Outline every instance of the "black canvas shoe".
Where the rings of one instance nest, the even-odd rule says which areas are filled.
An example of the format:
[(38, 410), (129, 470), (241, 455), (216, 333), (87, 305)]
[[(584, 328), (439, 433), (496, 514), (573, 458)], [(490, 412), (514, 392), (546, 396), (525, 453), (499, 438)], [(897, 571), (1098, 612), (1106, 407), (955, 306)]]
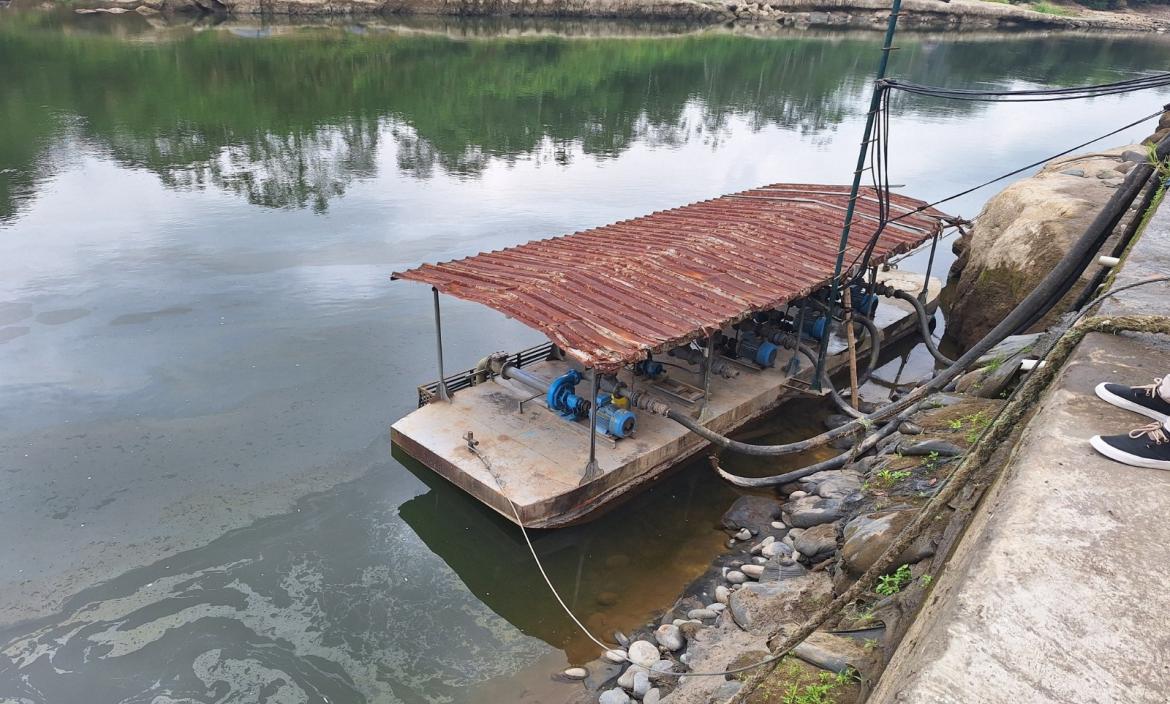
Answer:
[(1170, 420), (1170, 403), (1162, 399), (1158, 392), (1158, 388), (1162, 381), (1156, 378), (1153, 384), (1133, 387), (1110, 383), (1100, 383), (1095, 390), (1096, 394), (1102, 399), (1115, 406), (1138, 413), (1165, 423)]
[(1154, 423), (1136, 429), (1125, 435), (1103, 436), (1095, 436), (1090, 439), (1090, 444), (1103, 455), (1114, 460), (1128, 465), (1156, 469), (1170, 470), (1170, 435), (1162, 423)]

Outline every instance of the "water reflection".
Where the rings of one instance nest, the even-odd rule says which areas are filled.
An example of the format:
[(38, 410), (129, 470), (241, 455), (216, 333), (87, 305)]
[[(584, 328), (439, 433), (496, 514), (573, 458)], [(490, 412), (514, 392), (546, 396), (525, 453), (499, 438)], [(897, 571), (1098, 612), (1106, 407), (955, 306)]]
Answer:
[[(11, 219), (21, 204), (35, 195), (37, 183), (55, 171), (61, 149), (89, 149), (108, 154), (127, 167), (150, 170), (171, 188), (220, 188), (266, 207), (324, 210), (354, 182), (375, 176), (380, 141), (397, 141), (398, 168), (421, 179), (437, 170), (476, 178), (491, 160), (511, 161), (545, 152), (560, 164), (578, 153), (601, 160), (621, 153), (635, 143), (671, 145), (704, 139), (715, 146), (730, 115), (743, 115), (754, 130), (770, 124), (808, 134), (821, 134), (856, 113), (871, 70), (873, 42), (867, 37), (825, 40), (805, 34), (751, 40), (715, 33), (637, 39), (536, 37), (456, 39), (441, 33), (398, 33), (387, 27), (358, 36), (347, 26), (276, 28), (264, 42), (242, 36), (230, 24), (203, 31), (180, 27), (155, 31), (139, 16), (116, 20), (136, 41), (93, 31), (95, 17), (13, 12), (0, 23), (0, 64), (22, 68), (8, 74), (0, 95), (6, 131), (0, 142), (0, 222)], [(1071, 38), (1002, 42), (999, 51), (985, 52), (983, 41), (938, 41), (906, 35), (892, 71), (915, 81), (945, 85), (1005, 85), (1020, 80), (1048, 85), (1117, 79), (1169, 58), (1170, 50), (1120, 38)], [(947, 115), (984, 109), (976, 104), (938, 104), (917, 100), (900, 108)]]

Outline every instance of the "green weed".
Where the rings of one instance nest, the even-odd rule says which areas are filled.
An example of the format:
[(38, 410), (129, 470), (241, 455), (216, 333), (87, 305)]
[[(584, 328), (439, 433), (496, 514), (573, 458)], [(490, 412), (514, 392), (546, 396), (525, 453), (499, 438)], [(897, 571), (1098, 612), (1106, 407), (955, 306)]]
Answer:
[(912, 577), (909, 565), (902, 565), (893, 573), (879, 577), (878, 583), (874, 591), (883, 596), (890, 596), (899, 592), (911, 581)]
[(836, 700), (833, 692), (841, 687), (850, 683), (856, 676), (852, 670), (846, 670), (841, 673), (821, 672), (816, 682), (802, 685), (794, 683), (784, 692), (780, 701), (784, 704), (834, 704)]
[(1064, 7), (1051, 4), (1045, 1), (1034, 3), (1031, 7), (1035, 12), (1057, 16), (1072, 16), (1077, 13)]

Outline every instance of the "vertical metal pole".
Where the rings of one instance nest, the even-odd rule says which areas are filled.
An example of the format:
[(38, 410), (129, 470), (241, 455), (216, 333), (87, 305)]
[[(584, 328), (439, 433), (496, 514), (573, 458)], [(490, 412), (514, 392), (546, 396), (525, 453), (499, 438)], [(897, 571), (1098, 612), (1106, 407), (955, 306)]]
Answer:
[(434, 306), (434, 312), (436, 335), (437, 356), (439, 377), (438, 386), (439, 396), (442, 401), (450, 401), (450, 396), (445, 381), (442, 340), (441, 322), (439, 298), (439, 293), (436, 287), (432, 287)]
[(597, 400), (600, 390), (600, 374), (596, 368), (592, 373), (589, 417), (590, 429), (589, 459), (580, 483), (582, 485), (600, 475), (598, 464), (596, 459), (597, 407)]
[(939, 239), (939, 233), (936, 232), (933, 238), (928, 261), (928, 265), (925, 272), (922, 289), (918, 296), (919, 301), (925, 304), (927, 300), (928, 296), (929, 283), (932, 271)]
[(700, 409), (699, 418), (705, 418), (708, 411), (711, 385), (712, 370), (713, 368), (715, 351), (714, 347), (715, 335), (711, 334), (708, 338), (705, 354), (704, 375), (704, 390), (703, 403)]
[(798, 373), (800, 365), (799, 356), (799, 349), (803, 334), (803, 329), (806, 315), (807, 299), (801, 299), (800, 309), (798, 314), (794, 336), (795, 343), (793, 347), (792, 355), (788, 363), (786, 373), (791, 379)]
[[(827, 353), (832, 318), (831, 309), (836, 305), (843, 265), (856, 203), (874, 124), (884, 89), (881, 85), (875, 82), (853, 178), (850, 196), (845, 215), (833, 277), (831, 284), (829, 306), (830, 312), (821, 338), (816, 371), (813, 378), (813, 388), (819, 391)], [(901, 0), (893, 0), (875, 81), (879, 81), (885, 77), (901, 4)]]

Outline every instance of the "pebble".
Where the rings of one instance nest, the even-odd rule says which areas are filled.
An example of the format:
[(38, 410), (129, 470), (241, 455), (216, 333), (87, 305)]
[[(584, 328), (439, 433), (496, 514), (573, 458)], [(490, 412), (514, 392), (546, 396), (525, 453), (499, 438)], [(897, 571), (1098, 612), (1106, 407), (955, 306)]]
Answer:
[(782, 530), (786, 527), (784, 523), (779, 521), (774, 521), (770, 524), (773, 529)]
[(1061, 174), (1080, 177), (1084, 177), (1086, 172), (1082, 169), (1068, 169), (1060, 172)]
[(669, 660), (663, 659), (654, 664), (650, 669), (649, 673), (652, 679), (661, 679), (661, 677), (658, 673), (667, 672), (665, 673), (673, 672), (674, 663)]
[(726, 547), (729, 548), (734, 548), (735, 546), (735, 539), (733, 538), (729, 538), (726, 542)]
[(642, 699), (649, 690), (651, 688), (649, 676), (646, 672), (639, 672), (634, 676), (633, 683), (633, 694), (636, 699)]
[(604, 652), (604, 657), (611, 662), (620, 663), (625, 662), (628, 660), (626, 651), (619, 649), (611, 649)]
[(632, 643), (629, 647), (628, 654), (628, 658), (632, 663), (644, 667), (648, 667), (656, 662), (659, 658), (659, 653), (657, 647), (645, 640), (639, 640)]
[(791, 493), (788, 497), (791, 500), (802, 498), (809, 495), (807, 492), (798, 490)]
[(758, 565), (746, 565), (740, 570), (746, 575), (751, 578), (758, 579), (762, 576), (765, 567)]
[(685, 653), (679, 657), (680, 662), (681, 662), (685, 665), (689, 664), (690, 658), (690, 653)]
[(722, 585), (718, 585), (715, 590), (715, 598), (718, 603), (723, 604), (727, 604), (731, 593), (729, 589)]
[(654, 635), (657, 642), (668, 650), (673, 652), (682, 648), (684, 644), (684, 638), (677, 625), (667, 624), (659, 627), (655, 630)]
[(767, 558), (761, 557), (755, 557), (754, 559), (753, 557), (753, 562), (758, 565), (762, 565), (767, 563)]
[(727, 605), (722, 603), (714, 603), (707, 606), (706, 609), (717, 613), (722, 611), (727, 608)]
[(750, 551), (753, 554), (759, 554), (769, 545), (776, 541), (774, 536), (768, 536), (762, 541), (753, 546)]
[(625, 634), (620, 631), (615, 631), (613, 635), (617, 642), (624, 647), (629, 645), (630, 640)]
[(599, 704), (630, 704), (630, 698), (621, 688), (615, 688), (602, 693), (599, 699)]
[(752, 534), (750, 530), (746, 528), (741, 528), (734, 536), (737, 540), (744, 541), (752, 539)]
[(634, 683), (634, 679), (638, 673), (644, 674), (648, 672), (648, 668), (636, 664), (630, 666), (621, 676), (617, 681), (618, 686), (626, 690), (632, 690)]
[(569, 668), (563, 671), (563, 675), (571, 679), (584, 679), (588, 676), (588, 672), (585, 668), (579, 667), (572, 667), (574, 668)]
[(661, 699), (659, 688), (652, 688), (647, 692), (643, 698), (643, 704), (659, 704)]
[(924, 428), (910, 421), (905, 421), (900, 424), (898, 431), (905, 435), (917, 435), (922, 434)]
[(731, 570), (725, 576), (727, 581), (733, 584), (742, 584), (748, 579), (743, 572), (736, 570)]
[(712, 619), (717, 617), (718, 613), (714, 611), (705, 608), (703, 609), (694, 609), (688, 612), (688, 618), (701, 620), (704, 619)]

